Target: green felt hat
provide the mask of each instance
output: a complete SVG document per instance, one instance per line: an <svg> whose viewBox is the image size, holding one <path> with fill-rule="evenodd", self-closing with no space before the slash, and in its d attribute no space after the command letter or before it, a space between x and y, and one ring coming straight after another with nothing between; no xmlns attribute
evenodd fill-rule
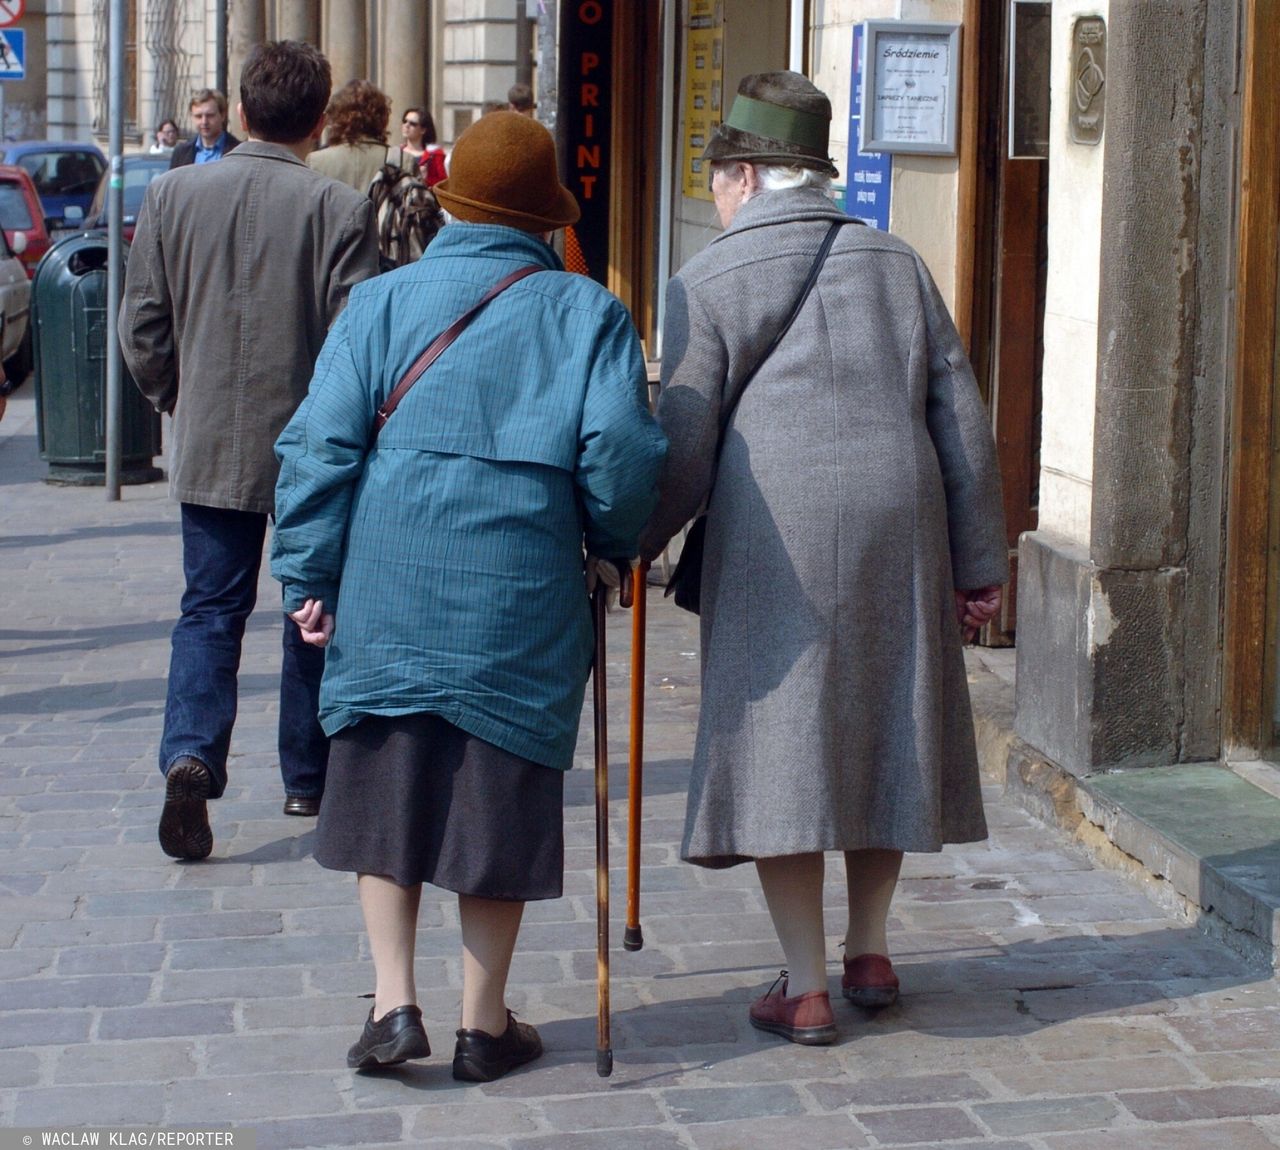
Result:
<svg viewBox="0 0 1280 1150"><path fill-rule="evenodd" d="M701 158L708 162L733 161L810 167L835 177L839 171L828 154L831 107L828 97L803 75L788 70L749 75L741 80L729 117L717 127Z"/></svg>

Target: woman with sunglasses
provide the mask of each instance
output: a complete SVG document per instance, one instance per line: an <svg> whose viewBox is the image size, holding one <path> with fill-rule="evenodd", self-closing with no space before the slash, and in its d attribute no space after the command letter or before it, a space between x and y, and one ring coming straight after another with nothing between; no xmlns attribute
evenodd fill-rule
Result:
<svg viewBox="0 0 1280 1150"><path fill-rule="evenodd" d="M410 107L405 111L402 121L402 151L417 162L424 183L430 188L446 177L445 151L436 144L437 136L434 120L428 111L420 107Z"/></svg>

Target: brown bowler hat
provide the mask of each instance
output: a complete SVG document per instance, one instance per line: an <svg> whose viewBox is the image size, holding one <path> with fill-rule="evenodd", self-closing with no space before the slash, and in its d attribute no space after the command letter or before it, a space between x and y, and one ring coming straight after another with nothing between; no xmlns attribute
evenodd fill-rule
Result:
<svg viewBox="0 0 1280 1150"><path fill-rule="evenodd" d="M432 188L442 206L457 219L467 222L505 225L534 233L551 231L577 222L581 213L573 194L559 183L554 140L544 126L527 116L507 110L486 114L470 126L456 141L449 164L449 176Z"/></svg>
<svg viewBox="0 0 1280 1150"><path fill-rule="evenodd" d="M828 97L803 75L788 70L748 75L739 83L738 92L728 118L717 127L702 156L707 162L730 161L809 167L834 176L838 175L838 170L828 154L831 107Z"/></svg>

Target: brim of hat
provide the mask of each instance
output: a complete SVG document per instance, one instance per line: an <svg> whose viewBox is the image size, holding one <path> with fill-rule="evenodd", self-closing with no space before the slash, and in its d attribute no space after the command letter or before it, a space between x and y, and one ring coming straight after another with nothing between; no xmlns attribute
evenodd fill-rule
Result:
<svg viewBox="0 0 1280 1150"><path fill-rule="evenodd" d="M721 123L703 151L702 158L705 163L735 161L784 166L798 166L811 168L835 177L839 175L838 169L830 158L805 151L779 146L779 142L754 136Z"/></svg>
<svg viewBox="0 0 1280 1150"><path fill-rule="evenodd" d="M534 232L554 230L574 224L580 219L581 211L574 195L561 185L558 191L555 203L547 214L534 214L516 211L497 205L488 204L455 194L449 188L450 180L446 178L432 187L440 205L454 217L465 222L497 224Z"/></svg>

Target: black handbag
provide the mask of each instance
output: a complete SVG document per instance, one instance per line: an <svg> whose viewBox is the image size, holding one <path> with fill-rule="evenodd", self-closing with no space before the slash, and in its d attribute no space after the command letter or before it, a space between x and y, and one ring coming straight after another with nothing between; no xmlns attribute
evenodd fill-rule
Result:
<svg viewBox="0 0 1280 1150"><path fill-rule="evenodd" d="M702 572L706 530L706 509L696 516L687 533L680 556L665 589L664 597L674 596L676 606L700 615ZM859 222L848 218L832 222L813 263L801 292L785 324L781 327L760 359L743 382L721 425L713 470L712 491L726 431L747 386L778 346L798 316L814 285L840 227L843 223ZM709 491L703 506L709 508L711 495Z"/></svg>

